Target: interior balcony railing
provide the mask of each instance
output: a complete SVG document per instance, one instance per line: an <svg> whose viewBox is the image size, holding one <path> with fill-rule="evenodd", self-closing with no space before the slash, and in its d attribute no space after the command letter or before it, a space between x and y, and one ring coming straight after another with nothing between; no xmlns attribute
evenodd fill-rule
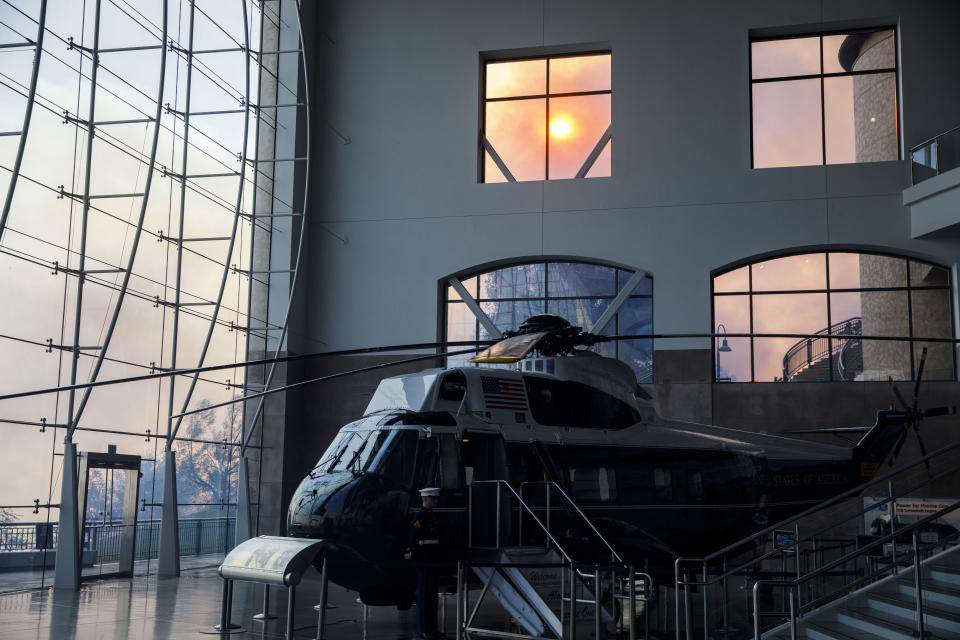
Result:
<svg viewBox="0 0 960 640"><path fill-rule="evenodd" d="M233 547L236 518L232 517L180 518L179 523L179 547L181 556L224 553ZM53 522L0 523L0 553L54 550L58 536L58 524ZM84 528L83 549L96 552L96 562L114 562L119 559L122 525L119 521L87 523ZM136 560L158 557L160 520L140 520L137 524Z"/></svg>
<svg viewBox="0 0 960 640"><path fill-rule="evenodd" d="M852 380L862 367L854 366L858 359L862 361L862 347L860 338L835 338L839 335L862 335L862 317L854 317L837 323L819 331L812 337L801 340L788 349L784 356L782 365L783 381L795 381L805 373L819 366L827 370L825 379L829 379L831 357L836 363L837 372L841 380Z"/></svg>
<svg viewBox="0 0 960 640"><path fill-rule="evenodd" d="M921 143L911 149L911 184L915 185L923 181L960 166L960 125L951 129Z"/></svg>

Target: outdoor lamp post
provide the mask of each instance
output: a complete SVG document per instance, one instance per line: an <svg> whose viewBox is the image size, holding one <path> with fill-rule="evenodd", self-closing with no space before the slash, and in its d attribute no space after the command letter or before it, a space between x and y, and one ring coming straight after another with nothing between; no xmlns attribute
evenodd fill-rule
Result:
<svg viewBox="0 0 960 640"><path fill-rule="evenodd" d="M722 328L724 337L723 336L722 343L717 347L716 364L716 380L720 381L720 373L719 354L722 352L731 352L732 350L728 343L726 336L727 331L724 325L721 323L717 325L717 332L718 334Z"/></svg>

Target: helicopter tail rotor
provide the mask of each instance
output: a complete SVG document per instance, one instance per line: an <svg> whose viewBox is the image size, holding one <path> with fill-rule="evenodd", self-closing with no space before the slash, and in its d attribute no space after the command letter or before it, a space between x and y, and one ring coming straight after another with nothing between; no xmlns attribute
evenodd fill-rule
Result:
<svg viewBox="0 0 960 640"><path fill-rule="evenodd" d="M920 433L920 423L924 418L955 413L957 407L939 407L924 411L919 409L919 395L928 349L924 346L921 356L913 391L912 404L908 404L899 390L894 384L892 377L888 375L888 382L895 399L902 405L906 418L903 425L903 429L894 447L888 465L893 466L906 440L909 430L913 429L922 456L925 460L926 471L931 472L930 460L926 460L927 451Z"/></svg>

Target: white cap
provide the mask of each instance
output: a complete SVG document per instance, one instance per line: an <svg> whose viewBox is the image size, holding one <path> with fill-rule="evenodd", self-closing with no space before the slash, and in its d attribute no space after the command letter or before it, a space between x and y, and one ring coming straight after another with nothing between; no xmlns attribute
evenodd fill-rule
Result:
<svg viewBox="0 0 960 640"><path fill-rule="evenodd" d="M438 497L440 492L440 488L430 487L426 487L428 488L423 488L419 490L421 497Z"/></svg>

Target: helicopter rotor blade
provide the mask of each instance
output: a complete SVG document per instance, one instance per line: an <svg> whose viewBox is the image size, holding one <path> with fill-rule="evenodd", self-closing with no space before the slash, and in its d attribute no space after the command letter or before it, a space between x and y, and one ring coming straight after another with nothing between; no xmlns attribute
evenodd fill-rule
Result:
<svg viewBox="0 0 960 640"><path fill-rule="evenodd" d="M231 363L190 368L163 370L154 373L46 388L4 394L0 395L0 401L26 397L128 383L159 379L176 376L232 369L242 369L250 367L340 356L365 355L395 351L434 349L449 347L476 347L462 352L467 353L478 351L498 341L495 340L481 340L479 341L457 341L418 343L357 348L325 352L316 352L235 362ZM432 354L432 357L444 357L457 354L449 352Z"/></svg>
<svg viewBox="0 0 960 640"><path fill-rule="evenodd" d="M913 429L916 436L920 451L925 463L926 468L928 472L931 472L931 465L929 459L927 459L927 451L919 431L919 420L915 419L913 422Z"/></svg>
<svg viewBox="0 0 960 640"><path fill-rule="evenodd" d="M905 424L903 430L899 436L889 461L889 466L893 467L898 456L905 442L909 429L909 425Z"/></svg>
<svg viewBox="0 0 960 640"><path fill-rule="evenodd" d="M917 410L919 392L923 374L928 350L927 347L923 347L920 363L918 367L917 377L914 388L913 401L913 408L916 413Z"/></svg>
<svg viewBox="0 0 960 640"><path fill-rule="evenodd" d="M910 408L902 394L899 390L895 385L892 376L888 376L888 383L891 389L892 394L896 397L894 398L899 401L902 406L904 411L908 413L910 412Z"/></svg>
<svg viewBox="0 0 960 640"><path fill-rule="evenodd" d="M958 413L958 406L942 406L927 409L923 412L924 417L937 417L947 415L953 415Z"/></svg>

